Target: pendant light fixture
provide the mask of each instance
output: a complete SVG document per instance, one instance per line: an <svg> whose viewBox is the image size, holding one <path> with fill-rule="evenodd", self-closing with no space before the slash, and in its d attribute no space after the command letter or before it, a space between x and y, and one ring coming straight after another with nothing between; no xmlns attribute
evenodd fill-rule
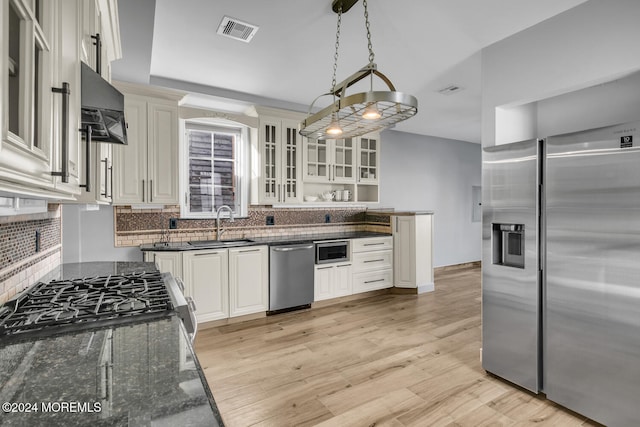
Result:
<svg viewBox="0 0 640 427"><path fill-rule="evenodd" d="M310 105L308 116L300 125L300 135L314 139L328 139L356 137L385 128L414 116L417 112L417 99L413 96L396 91L394 86L388 78L378 70L374 60L375 56L372 48L370 26L368 17L367 0L363 0L365 23L367 35L369 55L369 63L364 67L340 83L336 85L336 75L339 50L339 44L342 13L347 11L359 0L333 0L331 9L338 14L332 85L330 92L318 96ZM346 89L367 77L370 77L370 91L346 96ZM332 96L333 100L332 104L311 116L311 112L316 101L325 96ZM373 91L373 76L380 78L388 87L389 91Z"/></svg>

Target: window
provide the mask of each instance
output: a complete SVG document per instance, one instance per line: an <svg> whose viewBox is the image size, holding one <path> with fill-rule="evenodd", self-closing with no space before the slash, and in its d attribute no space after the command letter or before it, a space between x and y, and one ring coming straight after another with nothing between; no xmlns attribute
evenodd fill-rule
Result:
<svg viewBox="0 0 640 427"><path fill-rule="evenodd" d="M229 206L233 211L235 216L247 216L248 182L248 133L244 127L194 122L186 122L185 129L185 167L186 175L185 180L186 194L182 208L182 217L201 218L215 217L217 209L224 205Z"/></svg>

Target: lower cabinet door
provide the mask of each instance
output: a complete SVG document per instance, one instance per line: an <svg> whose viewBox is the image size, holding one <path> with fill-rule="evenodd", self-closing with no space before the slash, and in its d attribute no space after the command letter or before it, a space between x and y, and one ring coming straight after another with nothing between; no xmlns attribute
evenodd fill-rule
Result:
<svg viewBox="0 0 640 427"><path fill-rule="evenodd" d="M233 249L229 249L229 289L230 317L238 316L262 312L266 312L268 308L268 291L269 269L268 259L269 254L267 245L258 247L249 247Z"/></svg>
<svg viewBox="0 0 640 427"><path fill-rule="evenodd" d="M332 287L331 287L334 270L334 266L316 266L314 276L314 301L318 301L333 298Z"/></svg>
<svg viewBox="0 0 640 427"><path fill-rule="evenodd" d="M352 286L353 281L352 280L352 264L339 264L334 267L335 275L335 279L333 283L333 293L334 297L337 297L351 295L353 291Z"/></svg>
<svg viewBox="0 0 640 427"><path fill-rule="evenodd" d="M191 295L196 305L196 314L198 322L203 322L229 318L228 257L228 250L199 251L195 251L183 254L183 275L186 288L185 293Z"/></svg>
<svg viewBox="0 0 640 427"><path fill-rule="evenodd" d="M145 252L145 260L148 262L154 262L156 266L161 273L168 272L175 278L182 279L182 252L177 252L160 251L156 252ZM189 289L185 289L186 294Z"/></svg>
<svg viewBox="0 0 640 427"><path fill-rule="evenodd" d="M314 301L318 301L333 298L350 295L352 294L352 264L332 264L315 267L314 284Z"/></svg>

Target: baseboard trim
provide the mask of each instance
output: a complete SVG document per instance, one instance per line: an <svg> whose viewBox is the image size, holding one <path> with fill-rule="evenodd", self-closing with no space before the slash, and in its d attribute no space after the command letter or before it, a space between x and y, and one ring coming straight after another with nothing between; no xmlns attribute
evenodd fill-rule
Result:
<svg viewBox="0 0 640 427"><path fill-rule="evenodd" d="M428 284L421 285L413 288L398 287L394 287L390 290L392 294L407 295L417 295L434 291L435 287L433 282Z"/></svg>
<svg viewBox="0 0 640 427"><path fill-rule="evenodd" d="M439 267L434 268L434 274L453 271L466 269L473 268L481 268L481 261L474 261L472 262L464 263L445 266Z"/></svg>
<svg viewBox="0 0 640 427"><path fill-rule="evenodd" d="M198 323L198 330L202 330L233 324L266 317L266 312L260 312L258 313L250 314L236 317L217 320L209 321Z"/></svg>
<svg viewBox="0 0 640 427"><path fill-rule="evenodd" d="M312 308L319 308L333 305L362 299L378 295L393 293L394 288L387 288L385 289L377 290L354 294L346 296L334 298L318 301L312 303Z"/></svg>

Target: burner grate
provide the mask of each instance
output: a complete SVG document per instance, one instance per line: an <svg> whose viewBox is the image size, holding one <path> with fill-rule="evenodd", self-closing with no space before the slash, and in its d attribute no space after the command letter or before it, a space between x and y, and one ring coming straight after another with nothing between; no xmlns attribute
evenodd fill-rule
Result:
<svg viewBox="0 0 640 427"><path fill-rule="evenodd" d="M55 281L48 283L39 282L0 308L0 337L32 334L37 332L42 334L59 331L73 331L85 328L167 316L174 310L162 275L158 272L141 272L124 275L115 275L87 278Z"/></svg>

